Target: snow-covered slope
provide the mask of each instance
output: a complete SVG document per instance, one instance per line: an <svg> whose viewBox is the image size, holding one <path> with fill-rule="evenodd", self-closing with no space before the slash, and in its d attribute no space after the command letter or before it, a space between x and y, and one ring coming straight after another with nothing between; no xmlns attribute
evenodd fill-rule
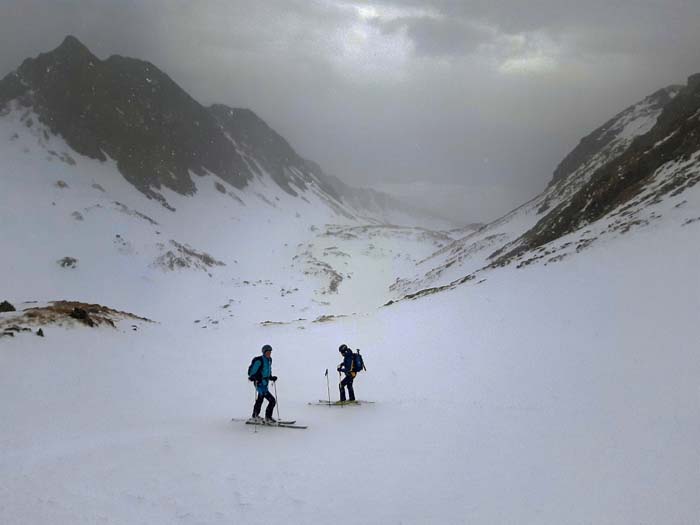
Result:
<svg viewBox="0 0 700 525"><path fill-rule="evenodd" d="M536 261L553 262L584 249L602 236L618 235L661 218L661 209L678 209L666 218L679 227L694 219L697 208L693 205L683 206L696 200L694 192L682 193L693 186L698 167L693 146L675 152L670 148L656 172L643 176L634 175L646 189L636 199L624 198L601 213L586 220L586 204L603 203L604 196L584 197L605 187L623 187L606 181L616 179L618 166L625 166L630 170L635 170L639 161L632 159L631 151L644 149L638 145L651 141L644 151L664 146L666 136L693 134L685 123L697 117L694 103L685 101L696 97L696 87L691 77L687 87L673 86L660 90L622 112L585 138L559 165L550 184L540 195L501 218L443 248L419 263L414 272L398 280L392 288L397 298L429 293L475 279L483 279L490 269L506 264L527 265ZM561 224L572 224L568 229L560 228ZM574 225L577 216L583 219ZM597 220L588 228L582 227Z"/></svg>
<svg viewBox="0 0 700 525"><path fill-rule="evenodd" d="M250 314L271 315L282 301L277 286L221 284L207 288L208 298L197 289L212 279L191 280L183 275L171 286L144 287L129 306L142 305L158 323L113 328L45 328L46 338L26 334L0 339L0 451L0 515L6 524L152 523L430 523L692 523L698 515L700 412L696 386L700 367L695 326L700 308L698 222L682 228L663 222L611 243L601 243L556 265L502 268L486 281L365 314L315 323L311 319L288 324L258 324ZM264 343L272 344L280 415L309 425L305 431L250 427L229 419L250 415L253 394L244 374L248 363ZM368 368L356 381L358 397L377 401L374 405L339 408L306 405L328 395L324 370L331 369L330 394L336 399L334 371L341 341L362 349ZM71 293L88 297L107 287L106 277L95 274L75 282ZM270 264L270 249L242 254L264 268ZM333 244L347 254L358 240L334 237ZM300 277L295 269L267 276L288 283ZM220 322L194 323L206 310ZM387 250L392 244L374 237L375 250ZM263 289L270 302L252 292ZM25 270L27 287L34 276ZM359 502L348 511L348 499Z"/></svg>
<svg viewBox="0 0 700 525"><path fill-rule="evenodd" d="M416 228L358 222L357 208L347 208L312 186L301 197L284 190L262 167L245 188L239 189L212 175L195 177L196 198L161 187L160 194L169 206L138 191L119 173L116 161L102 161L79 155L59 136L52 133L30 109L11 102L0 119L0 156L3 160L0 200L1 244L12 247L12 256L0 259L0 272L8 277L4 293L17 299L80 299L152 315L144 300L161 292L178 294L182 279L200 283L196 288L204 299L228 283L237 288L252 288L268 300L281 299L256 321L282 321L327 315L344 315L377 307L394 297L388 288L398 276L411 271L417 261L453 240L452 235ZM351 255L333 249L334 239L357 239ZM283 275L287 265L299 272L298 278L270 279L272 275ZM391 244L391 248L375 250L374 238ZM224 305L232 299L224 292L219 302ZM100 283L89 288L79 286L81 282ZM214 314L203 311L202 316L216 318ZM63 263L65 259L74 260L67 268ZM350 292L338 294L338 286ZM15 278L30 273L31 279ZM242 156L253 163L253 156Z"/></svg>

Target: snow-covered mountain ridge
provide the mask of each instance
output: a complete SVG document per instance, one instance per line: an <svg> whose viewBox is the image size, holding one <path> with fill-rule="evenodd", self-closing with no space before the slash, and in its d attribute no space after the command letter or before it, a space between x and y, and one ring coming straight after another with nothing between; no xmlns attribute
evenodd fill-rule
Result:
<svg viewBox="0 0 700 525"><path fill-rule="evenodd" d="M33 113L35 117L23 121L29 127L36 121L46 125L45 133L59 135L74 153L101 161L114 160L119 173L142 193L158 201L166 208L173 209L162 190L168 189L182 195L194 195L197 190L196 178L213 174L218 191L242 190L251 186L256 178L269 177L287 193L301 199L311 192L320 196L335 214L364 222L397 222L410 223L423 220L432 225L448 225L447 221L430 215L373 190L352 188L325 174L318 165L299 156L287 142L251 111L216 105L206 108L197 102L168 76L151 63L114 55L103 61L96 57L76 37L68 36L57 49L24 61L17 70L0 80L0 108L14 108Z"/></svg>
<svg viewBox="0 0 700 525"><path fill-rule="evenodd" d="M59 220L55 210L43 216L55 240L70 236L75 222L86 222L96 214L104 215L100 231L73 241L76 249L44 254L53 261L76 259L83 270L92 253L107 254L110 250L131 258L132 270L123 274L125 288L133 271L189 270L246 282L265 281L264 275L252 278L239 272L245 258L230 249L225 239L234 239L239 249L247 250L247 236L260 230L261 222L289 233L275 239L290 248L284 254L286 265L306 261L301 273L318 278L316 293L336 292L341 282L347 288L356 270L342 271L349 263L336 255L344 249L316 251L315 246L329 246L315 228L342 228L341 241L365 224L379 225L385 242L405 242L406 236L388 223L410 224L418 215L381 193L349 187L297 154L288 142L251 111L219 105L203 108L151 63L116 56L101 62L75 38L69 36L56 50L28 60L0 82L4 159L15 169L6 176L8 188L66 208ZM690 191L697 179L693 121L697 120L697 83L692 76L686 87L672 86L658 91L614 117L585 138L558 166L550 183L541 195L493 223L431 233L439 242L412 243L407 254L393 253L404 262L372 286L377 293L373 301L361 292L363 309L406 297L418 297L467 282L483 282L489 272L508 263L521 267L539 261L549 265L584 249L603 236L618 235L659 220L664 214L684 228L697 222L694 192ZM335 315L328 301L315 297L314 317ZM135 219L130 231L119 228L107 217L116 214ZM215 236L188 233L190 226L206 218L206 226ZM5 209L9 224L21 219L9 200ZM356 263L367 253L368 246L358 248ZM74 297L41 295L29 298L61 299ZM444 227L439 220L422 215L422 219ZM48 186L62 198L48 197ZM414 229L414 239L428 238ZM108 248L100 238L114 238ZM281 318L296 319L294 311ZM56 175L51 181L41 173ZM282 290L298 288L280 284ZM651 164L659 169L652 177Z"/></svg>
<svg viewBox="0 0 700 525"><path fill-rule="evenodd" d="M697 76L689 77L687 87L672 86L658 91L622 112L586 137L558 166L550 183L541 194L505 216L454 242L420 263L414 275L401 278L393 286L394 293L411 298L432 293L475 280L480 283L491 270L510 264L520 267L537 262L552 263L579 252L603 237L620 235L661 220L670 221L680 228L693 224L700 215L700 204L696 185L700 171L697 152L700 147L697 128L700 99Z"/></svg>
<svg viewBox="0 0 700 525"><path fill-rule="evenodd" d="M351 208L342 207L320 190L294 196L266 175L256 176L246 188L221 187L220 179L210 174L193 179L198 197L184 196L163 186L160 191L176 213L139 191L117 172L116 161L92 159L75 153L61 136L53 134L32 111L14 102L0 119L0 157L2 161L2 191L0 195L1 243L12 248L12 256L0 259L0 274L7 276L2 293L18 307L28 301L74 300L105 305L159 321L176 314L162 312L165 303L181 309L176 315L182 322L212 329L242 318L252 325L366 314L392 298L389 288L396 276L411 270L415 263L455 238L449 235L419 228L359 223Z"/></svg>

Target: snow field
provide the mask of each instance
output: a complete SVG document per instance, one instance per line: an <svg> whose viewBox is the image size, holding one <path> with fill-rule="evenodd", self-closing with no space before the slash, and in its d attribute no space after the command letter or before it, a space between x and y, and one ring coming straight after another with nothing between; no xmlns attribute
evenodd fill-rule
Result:
<svg viewBox="0 0 700 525"><path fill-rule="evenodd" d="M76 166L45 158L45 150L66 151L55 136L35 155L36 134L21 130L17 138L3 145L0 245L11 248L11 256L0 258L3 297L18 304L30 300L74 299L100 303L154 319L155 324L123 322L118 330L45 327L46 339L27 334L0 340L0 523L147 523L453 523L695 523L700 512L697 494L700 483L700 411L697 319L700 315L698 221L681 226L678 219L699 208L696 188L657 207L664 217L625 235L603 237L587 249L556 264L500 269L454 290L383 308L392 278L410 276L411 260L423 260L436 247L399 236L380 235L369 252L367 240L318 237L330 215L316 204L294 199L261 178L246 193L226 188L246 203L216 191L211 176L197 179L200 192L194 199L163 191L175 214L134 191L111 165L75 158ZM310 425L308 430L256 428L229 420L250 415L254 391L244 375L249 362L266 342L272 345L280 415ZM369 369L356 380L357 396L377 403L358 407L308 406L327 395L325 368L329 369L331 395L337 399L338 344L361 349ZM226 267L168 272L150 265L171 238L226 262ZM342 281L337 294L322 294L328 280L291 263L303 244L311 253L354 277ZM493 230L506 234L534 219L525 212ZM80 260L76 270L59 268L55 261L70 254ZM9 138L19 128L3 117L0 129ZM157 226L115 205L116 201L157 221ZM321 315L347 315L322 324L312 321ZM322 254L331 245L349 256ZM71 217L74 210L84 214L84 222Z"/></svg>
<svg viewBox="0 0 700 525"><path fill-rule="evenodd" d="M556 265L498 271L486 282L326 324L306 323L304 331L292 326L252 327L235 321L211 331L165 321L130 332L50 329L45 340L26 335L3 343L0 389L5 425L2 435L0 510L4 523L142 523L259 523L282 519L292 523L466 523L690 523L698 514L700 411L696 380L700 369L693 328L700 309L700 286L687 272L698 264L699 252L690 242L697 233L685 228L686 240L670 259L662 254L671 247L652 231L592 249ZM244 370L263 343L272 344L281 416L309 424L309 430L253 428L228 419L248 416L254 398ZM330 370L332 396L337 396L337 346L342 342L361 348L369 369L356 380L357 397L378 402L364 407L318 407L305 404L326 396L325 367ZM349 510L352 499L363 504Z"/></svg>

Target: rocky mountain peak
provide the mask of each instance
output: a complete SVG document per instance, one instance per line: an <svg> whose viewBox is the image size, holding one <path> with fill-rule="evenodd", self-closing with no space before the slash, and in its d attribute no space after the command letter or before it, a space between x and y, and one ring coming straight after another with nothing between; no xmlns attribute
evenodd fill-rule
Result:
<svg viewBox="0 0 700 525"><path fill-rule="evenodd" d="M167 204L157 190L163 186L182 194L192 194L197 190L190 174L212 173L236 187L243 187L251 176L245 164L221 131L218 123L211 114L154 65L137 59L115 56L103 61L94 56L77 38L68 35L59 47L50 52L25 60L15 73L0 81L0 107L16 97L37 113L41 122L55 134L61 135L72 149L83 155L104 161L108 156L115 160L122 175L142 192Z"/></svg>
<svg viewBox="0 0 700 525"><path fill-rule="evenodd" d="M62 57L69 57L92 60L97 60L95 56L90 51L79 39L72 35L68 35L58 47L47 54Z"/></svg>
<svg viewBox="0 0 700 525"><path fill-rule="evenodd" d="M83 77L88 69L97 67L100 61L88 48L75 37L68 35L58 47L51 51L41 54L35 58L26 59L17 71L18 76L26 83L37 85L44 85L54 83L64 84L74 78Z"/></svg>

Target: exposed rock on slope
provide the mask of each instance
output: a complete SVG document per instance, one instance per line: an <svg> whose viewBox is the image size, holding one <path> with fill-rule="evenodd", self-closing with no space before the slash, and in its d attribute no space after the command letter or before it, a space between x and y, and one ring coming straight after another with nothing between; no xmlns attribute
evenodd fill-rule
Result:
<svg viewBox="0 0 700 525"><path fill-rule="evenodd" d="M663 214L654 206L672 198L671 208L683 210L679 226L693 224L693 207L684 208L681 193L695 185L700 177L700 74L689 78L687 87L673 86L660 90L622 112L585 138L558 166L550 183L543 193L501 218L457 240L418 264L418 271L415 275L398 280L392 288L398 297L417 297L452 287L468 281L478 282L485 270L513 263L520 267L540 261L548 265L586 249L604 235L624 233L659 220Z"/></svg>
<svg viewBox="0 0 700 525"><path fill-rule="evenodd" d="M669 194L677 195L696 184L700 179L697 153L700 147L700 74L690 77L687 87L679 92L666 106L649 132L636 138L624 153L595 171L588 182L584 185L569 199L560 204L517 241L494 264L503 264L526 251L531 250L579 229L604 217L619 207L626 206L626 211L631 212L633 208L659 201ZM654 185L654 190L649 194L643 194Z"/></svg>
<svg viewBox="0 0 700 525"><path fill-rule="evenodd" d="M307 190L310 182L315 181L325 193L337 200L341 197L323 180L325 176L318 166L300 157L292 148L287 141L271 128L251 110L230 107L219 104L209 107L210 111L236 146L238 151L245 159L249 170L261 175L261 168L271 175L274 181L287 192L297 197L297 194L292 185L303 191Z"/></svg>
<svg viewBox="0 0 700 525"><path fill-rule="evenodd" d="M4 316L0 321L0 330L9 330L17 326L16 332L26 331L27 326L37 327L50 325L71 327L69 326L83 325L93 327L103 325L114 327L120 321L153 322L146 318L97 304L91 304L75 301L54 301L42 306L30 306L19 311L10 316Z"/></svg>

